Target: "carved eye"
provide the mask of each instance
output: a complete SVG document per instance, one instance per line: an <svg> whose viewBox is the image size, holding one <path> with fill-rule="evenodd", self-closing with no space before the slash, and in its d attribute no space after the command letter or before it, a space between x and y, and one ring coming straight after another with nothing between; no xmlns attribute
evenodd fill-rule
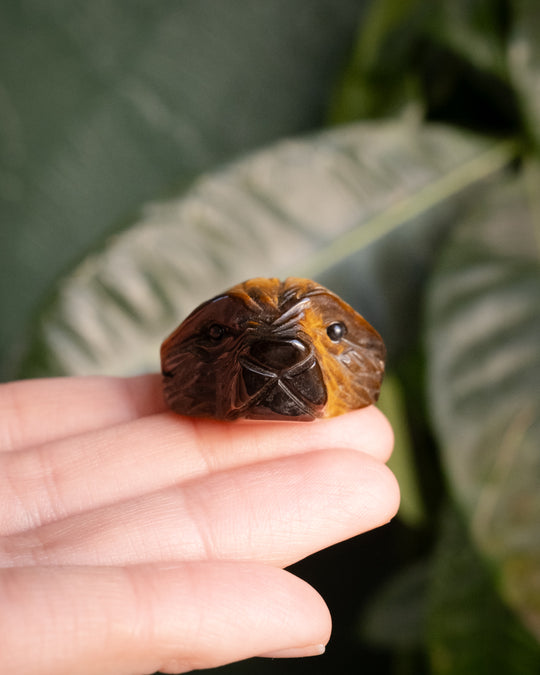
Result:
<svg viewBox="0 0 540 675"><path fill-rule="evenodd" d="M331 417L373 404L377 401L384 372L385 346L379 334L363 317L332 292L308 279L289 278L285 280L256 278L241 283L201 304L162 342L161 353L164 398L170 409L179 414L223 420L247 419L300 421Z"/></svg>
<svg viewBox="0 0 540 675"><path fill-rule="evenodd" d="M214 342L218 342L227 334L227 329L223 326L216 323L209 326L207 330L207 335L210 340Z"/></svg>
<svg viewBox="0 0 540 675"><path fill-rule="evenodd" d="M345 324L341 322L334 322L327 327L327 334L330 339L334 342L338 342L345 336L347 332L347 328Z"/></svg>

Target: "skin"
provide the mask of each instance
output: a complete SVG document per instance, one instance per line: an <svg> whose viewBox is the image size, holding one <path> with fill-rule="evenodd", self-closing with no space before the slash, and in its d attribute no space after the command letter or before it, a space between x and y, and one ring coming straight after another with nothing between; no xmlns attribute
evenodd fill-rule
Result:
<svg viewBox="0 0 540 675"><path fill-rule="evenodd" d="M254 656L304 656L322 653L331 633L329 610L314 589L282 568L323 548L388 522L396 512L400 495L395 479L385 465L394 442L388 422L374 406L334 418L306 424L299 422L221 422L180 417L164 409L159 375L130 378L69 378L0 384L0 673L111 675L175 672L211 667Z"/></svg>

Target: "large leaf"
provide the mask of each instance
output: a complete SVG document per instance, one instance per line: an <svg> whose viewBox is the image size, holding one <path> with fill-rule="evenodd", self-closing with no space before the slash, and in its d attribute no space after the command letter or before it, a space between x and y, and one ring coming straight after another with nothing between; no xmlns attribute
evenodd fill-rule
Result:
<svg viewBox="0 0 540 675"><path fill-rule="evenodd" d="M368 605L359 622L359 630L362 636L370 644L381 647L393 647L402 650L409 650L422 647L424 639L427 609L426 599L429 575L429 564L425 561L420 561L409 565L382 587Z"/></svg>
<svg viewBox="0 0 540 675"><path fill-rule="evenodd" d="M472 128L505 130L516 126L516 113L513 94L508 85L506 42L509 19L506 3L495 0L380 0L371 5L360 26L356 47L331 105L331 120L338 122L393 115L401 111L407 114L424 114L428 117L458 123ZM527 21L527 9L522 18ZM536 34L531 28L530 37Z"/></svg>
<svg viewBox="0 0 540 675"><path fill-rule="evenodd" d="M394 434L394 450L388 462L389 467L396 477L400 486L400 505L398 515L407 524L412 527L417 527L426 523L427 515L420 489L420 481L415 463L411 434L406 412L405 399L405 393L397 376L391 372L385 375L378 406L390 421Z"/></svg>
<svg viewBox="0 0 540 675"><path fill-rule="evenodd" d="M508 65L511 75L513 85L517 92L524 120L524 125L537 150L540 148L540 46L538 38L540 27L540 4L535 0L511 0L512 14L511 30L508 41Z"/></svg>
<svg viewBox="0 0 540 675"><path fill-rule="evenodd" d="M498 170L512 155L512 147L440 127L415 129L401 124L366 124L329 132L304 140L281 143L218 172L201 178L183 197L149 205L132 228L110 240L104 250L89 258L62 282L49 307L41 314L23 369L23 374L72 373L129 373L156 368L160 340L197 303L243 278L258 275L314 275L333 282L331 286L355 303L379 327L392 346L412 329L418 306L417 289L431 260L437 237L455 217L457 207L468 201L461 193Z"/></svg>
<svg viewBox="0 0 540 675"><path fill-rule="evenodd" d="M429 597L426 626L432 675L490 675L497 673L508 675L537 675L540 669L540 648L531 636L524 629L498 595L485 563L478 554L468 538L466 530L453 510L447 507L441 524L439 540L430 574Z"/></svg>
<svg viewBox="0 0 540 675"><path fill-rule="evenodd" d="M364 3L360 0L311 0L256 2L249 0L168 0L133 2L66 0L3 0L0 4L0 285L0 353L4 366L9 356L1 353L25 330L24 322L45 289L63 272L138 210L141 205L208 168L270 141L320 125L327 99L353 38Z"/></svg>
<svg viewBox="0 0 540 675"><path fill-rule="evenodd" d="M431 35L468 61L473 67L492 73L505 80L507 76L505 45L505 40L508 27L508 14L505 2L497 0L439 0L430 15L429 30Z"/></svg>
<svg viewBox="0 0 540 675"><path fill-rule="evenodd" d="M451 489L465 513L474 540L481 551L491 561L503 596L519 613L526 625L540 637L540 451L540 267L534 220L529 208L528 194L521 180L512 185L488 194L476 214L453 233L435 273L427 311L430 393L436 426L442 445L443 459Z"/></svg>
<svg viewBox="0 0 540 675"><path fill-rule="evenodd" d="M360 27L356 46L330 106L330 118L335 124L366 118L394 115L413 101L417 103L419 92L418 71L414 66L414 56L427 16L425 0L379 0L371 5Z"/></svg>

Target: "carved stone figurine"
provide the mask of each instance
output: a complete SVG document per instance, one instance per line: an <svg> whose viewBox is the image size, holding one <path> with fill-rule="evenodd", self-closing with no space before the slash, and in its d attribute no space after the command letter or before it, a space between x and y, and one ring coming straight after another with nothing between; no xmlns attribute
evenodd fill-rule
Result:
<svg viewBox="0 0 540 675"><path fill-rule="evenodd" d="M384 372L385 346L379 334L368 322L335 294L309 279L289 278L283 281L273 278L256 278L237 285L197 307L161 345L161 356L165 399L171 410L184 415L230 420L239 418L310 421L316 418L335 416L376 402Z"/></svg>

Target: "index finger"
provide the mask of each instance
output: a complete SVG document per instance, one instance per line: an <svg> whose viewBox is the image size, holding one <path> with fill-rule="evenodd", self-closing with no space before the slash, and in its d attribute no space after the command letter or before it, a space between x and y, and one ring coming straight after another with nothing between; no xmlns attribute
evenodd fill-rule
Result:
<svg viewBox="0 0 540 675"><path fill-rule="evenodd" d="M311 423L271 421L223 422L186 418L169 413L150 416L120 425L14 452L0 454L0 474L5 480L4 500L0 500L0 533L4 535L28 529L75 513L143 495L207 475L280 457L311 452L325 448L348 448L366 453L383 462L388 459L393 446L393 435L389 423L380 411L371 406L345 415Z"/></svg>
<svg viewBox="0 0 540 675"><path fill-rule="evenodd" d="M128 378L99 376L46 378L0 384L0 451L16 450L108 427L166 410L161 389L161 376L156 373Z"/></svg>

